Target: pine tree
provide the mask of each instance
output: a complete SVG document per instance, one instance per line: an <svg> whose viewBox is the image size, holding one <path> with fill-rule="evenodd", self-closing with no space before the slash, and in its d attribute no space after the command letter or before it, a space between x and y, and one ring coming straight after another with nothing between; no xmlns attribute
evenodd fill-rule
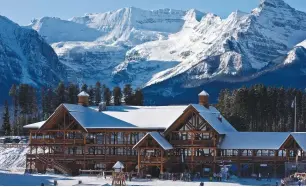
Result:
<svg viewBox="0 0 306 187"><path fill-rule="evenodd" d="M88 93L88 85L84 83L81 88L81 91L84 91Z"/></svg>
<svg viewBox="0 0 306 187"><path fill-rule="evenodd" d="M12 129L12 135L15 135L16 133L15 131L17 126L18 118L18 87L14 84L13 84L9 92L9 96L13 99L12 100L14 108L13 123L13 125L11 131Z"/></svg>
<svg viewBox="0 0 306 187"><path fill-rule="evenodd" d="M133 99L133 90L130 84L126 84L123 90L123 94L125 103L127 105L132 105Z"/></svg>
<svg viewBox="0 0 306 187"><path fill-rule="evenodd" d="M95 105L97 105L97 107L102 100L102 95L101 97L102 93L101 84L99 81L95 84L94 97Z"/></svg>
<svg viewBox="0 0 306 187"><path fill-rule="evenodd" d="M133 101L134 105L139 106L143 106L144 101L144 97L141 89L136 89L134 96L134 103Z"/></svg>
<svg viewBox="0 0 306 187"><path fill-rule="evenodd" d="M121 105L122 94L121 89L121 88L117 86L113 88L113 95L114 101L114 105L119 106L117 105Z"/></svg>
<svg viewBox="0 0 306 187"><path fill-rule="evenodd" d="M94 89L91 85L88 90L89 98L89 104L90 106L94 105L95 101L94 100L95 96L94 93Z"/></svg>
<svg viewBox="0 0 306 187"><path fill-rule="evenodd" d="M66 102L65 86L63 82L60 82L57 88L56 87L56 92L57 104L55 105L59 106L61 104Z"/></svg>
<svg viewBox="0 0 306 187"><path fill-rule="evenodd" d="M8 104L7 100L5 100L4 109L3 116L2 120L3 118L3 123L2 127L4 132L4 135L7 136L11 135L11 130L10 117Z"/></svg>
<svg viewBox="0 0 306 187"><path fill-rule="evenodd" d="M75 84L71 83L70 83L68 87L68 91L67 102L71 104L77 104L78 100L78 96L77 98L78 93L77 86Z"/></svg>
<svg viewBox="0 0 306 187"><path fill-rule="evenodd" d="M103 94L103 98L106 103L107 107L108 106L110 105L111 97L111 92L109 88L107 87L105 87L104 90Z"/></svg>

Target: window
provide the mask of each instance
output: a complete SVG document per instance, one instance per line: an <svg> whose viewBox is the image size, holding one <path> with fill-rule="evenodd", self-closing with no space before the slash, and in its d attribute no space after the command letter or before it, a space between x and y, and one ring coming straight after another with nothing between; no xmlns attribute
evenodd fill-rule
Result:
<svg viewBox="0 0 306 187"><path fill-rule="evenodd" d="M223 155L221 156L238 156L238 150L223 150Z"/></svg>
<svg viewBox="0 0 306 187"><path fill-rule="evenodd" d="M99 144L104 144L104 134L97 134L96 137L96 143Z"/></svg>
<svg viewBox="0 0 306 187"><path fill-rule="evenodd" d="M96 163L94 167L95 167L96 170L105 169L106 168L106 164L100 163Z"/></svg>
<svg viewBox="0 0 306 187"><path fill-rule="evenodd" d="M95 150L95 154L98 155L102 155L103 153L103 148L101 147L96 147Z"/></svg>

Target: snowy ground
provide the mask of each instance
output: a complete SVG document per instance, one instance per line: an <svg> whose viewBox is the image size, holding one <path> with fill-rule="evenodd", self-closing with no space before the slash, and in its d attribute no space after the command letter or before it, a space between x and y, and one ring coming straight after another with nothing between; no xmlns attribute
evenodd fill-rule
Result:
<svg viewBox="0 0 306 187"><path fill-rule="evenodd" d="M16 148L5 148L1 146L0 147L0 170L6 170L15 171L22 170L24 171L26 163L26 154L29 150L28 146Z"/></svg>
<svg viewBox="0 0 306 187"><path fill-rule="evenodd" d="M103 178L99 178L95 176L84 176L70 177L61 175L47 174L42 175L38 174L32 175L25 175L21 173L15 173L4 171L0 171L0 186L40 186L42 182L45 185L53 185L54 180L57 180L59 186L78 186L78 181L81 180L82 182L82 186L104 186L111 185L112 181L108 176L106 180ZM133 179L131 182L127 181L127 186L199 186L200 181L188 182L179 181L161 180L154 179L150 180L144 179L143 180L139 179ZM257 181L254 179L238 179L234 181L222 182L208 182L207 179L203 179L205 186L240 186L244 185L249 186L264 186L275 185L276 181L275 179L270 182L265 181L267 180Z"/></svg>

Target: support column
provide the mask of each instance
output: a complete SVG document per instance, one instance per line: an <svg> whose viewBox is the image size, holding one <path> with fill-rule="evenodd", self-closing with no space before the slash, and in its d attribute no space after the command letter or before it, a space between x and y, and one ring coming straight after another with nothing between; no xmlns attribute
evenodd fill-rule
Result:
<svg viewBox="0 0 306 187"><path fill-rule="evenodd" d="M163 156L164 152L161 148L161 158L160 156L161 160L161 164L160 173L163 174L163 163L164 165L163 160Z"/></svg>
<svg viewBox="0 0 306 187"><path fill-rule="evenodd" d="M140 174L140 161L141 163L140 158L140 149L137 150L138 154L138 169L137 167L138 171L138 174Z"/></svg>
<svg viewBox="0 0 306 187"><path fill-rule="evenodd" d="M277 170L277 166L275 162L274 161L273 174L274 178L278 177L275 175L277 175L277 171L275 170Z"/></svg>

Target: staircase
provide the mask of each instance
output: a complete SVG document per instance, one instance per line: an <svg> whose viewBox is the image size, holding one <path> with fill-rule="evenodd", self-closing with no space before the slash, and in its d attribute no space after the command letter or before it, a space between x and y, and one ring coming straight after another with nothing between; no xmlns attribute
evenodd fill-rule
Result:
<svg viewBox="0 0 306 187"><path fill-rule="evenodd" d="M53 168L59 171L63 174L68 174L69 176L72 172L71 170L62 164L54 160L50 159L49 159L44 155L38 155L37 154L36 159L45 164L46 164L47 168L48 166L52 167L53 165Z"/></svg>

